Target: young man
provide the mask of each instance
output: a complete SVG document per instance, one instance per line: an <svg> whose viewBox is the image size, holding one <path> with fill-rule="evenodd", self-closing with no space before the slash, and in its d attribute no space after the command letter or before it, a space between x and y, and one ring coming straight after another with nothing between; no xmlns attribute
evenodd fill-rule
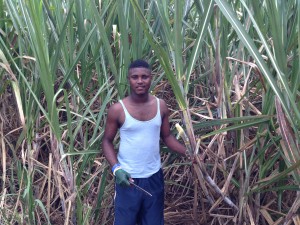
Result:
<svg viewBox="0 0 300 225"><path fill-rule="evenodd" d="M102 144L102 148L105 156L112 168L113 173L116 179L115 194L115 218L114 225L164 225L163 213L164 207L164 182L161 167L159 139L161 138L167 147L172 150L183 155L185 154L186 148L171 134L168 117L169 111L165 102L149 94L149 90L152 79L151 70L149 64L142 60L136 60L130 64L128 71L128 79L131 91L130 95L109 108L106 126ZM117 155L112 142L120 129L120 144L118 153ZM129 183L132 182L149 192L152 196L147 195Z"/></svg>

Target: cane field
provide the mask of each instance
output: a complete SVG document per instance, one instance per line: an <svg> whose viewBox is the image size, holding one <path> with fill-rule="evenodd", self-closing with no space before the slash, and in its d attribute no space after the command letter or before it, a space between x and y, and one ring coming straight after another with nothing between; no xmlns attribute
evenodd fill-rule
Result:
<svg viewBox="0 0 300 225"><path fill-rule="evenodd" d="M172 132L188 149L194 160L177 155L161 144L161 156L165 182L165 225L215 225L219 224L258 225L300 225L300 60L299 56L300 34L300 0L58 0L0 0L0 182L0 225L63 225L113 224L114 179L109 166L102 153L101 145L108 107L128 94L127 69L131 61L139 58L147 60L152 66L153 80L150 93L165 100L170 110L170 123ZM117 148L119 141L117 137L114 142Z"/></svg>

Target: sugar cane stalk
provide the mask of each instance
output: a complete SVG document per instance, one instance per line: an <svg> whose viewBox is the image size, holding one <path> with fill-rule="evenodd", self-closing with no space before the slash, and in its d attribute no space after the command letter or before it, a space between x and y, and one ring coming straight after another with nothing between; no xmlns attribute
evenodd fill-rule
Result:
<svg viewBox="0 0 300 225"><path fill-rule="evenodd" d="M187 152L192 160L196 159L196 161L197 165L193 164L195 170L199 178L201 177L199 173L200 172L204 176L203 177L206 181L224 200L228 205L237 210L238 210L238 208L228 197L224 195L220 188L219 188L215 182L209 175L206 170L206 169L200 159L194 155L194 152L191 146L190 140L189 139L186 133L181 126L178 123L175 125L180 137L182 138L187 149ZM212 201L211 197L208 198L210 198L209 200L212 205ZM199 172L198 173L197 172L198 169ZM206 189L205 187L204 191ZM203 184L202 187L203 189Z"/></svg>

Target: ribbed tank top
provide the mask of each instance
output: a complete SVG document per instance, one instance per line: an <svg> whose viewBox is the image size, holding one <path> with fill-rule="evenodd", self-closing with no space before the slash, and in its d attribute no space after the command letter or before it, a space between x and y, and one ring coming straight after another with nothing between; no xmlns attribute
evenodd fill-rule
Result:
<svg viewBox="0 0 300 225"><path fill-rule="evenodd" d="M125 115L125 120L123 124L120 128L120 143L118 155L118 160L124 170L131 174L132 178L145 178L149 177L155 173L159 170L161 166L161 162L159 150L160 150L159 144L160 136L160 129L162 121L160 111L160 107L159 100L160 99L156 98L157 102L157 112L155 117L147 121L141 121L134 118L130 115L121 99L120 102L123 108Z"/></svg>

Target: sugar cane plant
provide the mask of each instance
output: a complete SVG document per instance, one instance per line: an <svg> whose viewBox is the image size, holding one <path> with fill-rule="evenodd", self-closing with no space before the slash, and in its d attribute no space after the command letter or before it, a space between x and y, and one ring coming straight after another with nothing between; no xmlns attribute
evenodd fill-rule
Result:
<svg viewBox="0 0 300 225"><path fill-rule="evenodd" d="M181 135L190 152L191 162L170 152L162 146L162 163L166 181L165 218L167 224L300 224L300 169L300 100L299 51L300 3L296 0L186 0L150 0L100 1L20 0L0 1L0 131L1 167L0 224L112 224L114 181L100 148L107 107L127 95L127 67L131 60L141 58L148 60L152 65L154 78L151 90L153 94L165 99L171 110L170 118L174 134Z"/></svg>

